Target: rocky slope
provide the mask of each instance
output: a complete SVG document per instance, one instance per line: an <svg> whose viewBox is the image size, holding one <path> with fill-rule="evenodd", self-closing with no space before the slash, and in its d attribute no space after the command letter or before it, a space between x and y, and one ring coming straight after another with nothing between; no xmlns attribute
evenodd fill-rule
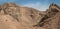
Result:
<svg viewBox="0 0 60 29"><path fill-rule="evenodd" d="M39 19L40 21L40 17L41 17L45 14L43 13L39 13L41 12L35 9L26 7L22 7L18 5L17 5L14 3L5 3L1 5L0 6L0 23L1 21L0 25L0 29L35 29L33 26L33 24L36 24Z"/></svg>
<svg viewBox="0 0 60 29"><path fill-rule="evenodd" d="M39 21L37 25L34 26L46 27L44 28L48 29L60 29L59 26L60 28L59 24L60 26L59 22L60 22L59 20L60 16L60 7L59 6L55 4L51 4L49 8L46 12L48 12L44 15L45 16L41 18L40 23Z"/></svg>
<svg viewBox="0 0 60 29"><path fill-rule="evenodd" d="M59 19L56 18L59 18L59 16L58 16L60 12L60 7L58 5L55 4L51 4L48 10L44 12L39 11L33 8L29 8L29 7L23 7L15 4L15 3L4 3L4 4L0 5L0 29L48 29L49 27L55 29L54 26L58 26L58 25L56 25L56 24L59 24L57 23L55 24L54 26L52 26L55 22L57 20L57 22L60 22L58 21ZM38 24L36 26L40 26L40 27L34 27L35 26L35 24ZM51 22L53 22L52 24ZM51 24L51 27L50 24ZM51 21L51 20L53 20ZM47 22L47 21L49 21ZM57 17L56 16L57 16ZM54 19L53 18L54 18ZM53 21L54 20L54 21Z"/></svg>

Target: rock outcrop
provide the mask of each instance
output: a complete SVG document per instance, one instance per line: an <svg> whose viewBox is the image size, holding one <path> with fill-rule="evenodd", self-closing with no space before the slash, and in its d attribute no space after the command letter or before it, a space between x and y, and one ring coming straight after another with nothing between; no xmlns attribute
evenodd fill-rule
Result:
<svg viewBox="0 0 60 29"><path fill-rule="evenodd" d="M40 22L36 25L35 26L45 27L47 29L59 29L60 25L59 27L60 24L57 22L59 22L59 18L60 8L59 6L55 4L51 4L49 8L46 12L48 12L44 15L45 16L41 18Z"/></svg>

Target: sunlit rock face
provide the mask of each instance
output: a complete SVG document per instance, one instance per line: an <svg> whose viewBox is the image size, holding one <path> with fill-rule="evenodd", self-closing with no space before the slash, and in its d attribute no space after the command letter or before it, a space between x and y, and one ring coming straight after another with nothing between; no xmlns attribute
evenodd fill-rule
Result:
<svg viewBox="0 0 60 29"><path fill-rule="evenodd" d="M47 14L48 14L50 18L46 19L48 20L45 24L46 29L60 29L60 26L59 21L60 23L59 19L60 15L59 17L60 11L60 6L59 6L56 4L51 4L49 8L49 10ZM47 24L47 25L46 26L46 24ZM47 26L48 26L48 27L47 28Z"/></svg>
<svg viewBox="0 0 60 29"><path fill-rule="evenodd" d="M57 16L60 15L60 7L58 5L55 4L52 4L49 6L49 9L47 11L39 11L37 9L34 9L35 8L23 7L16 4L15 3L4 3L4 4L0 5L0 29L57 29L57 26L59 28L59 26L58 25L60 24L56 22L60 22L58 21L60 16ZM40 27L33 27L33 25L37 24L36 26L40 26ZM44 22L42 23L42 22ZM57 25L58 24L58 25ZM56 28L55 28L56 27Z"/></svg>
<svg viewBox="0 0 60 29"><path fill-rule="evenodd" d="M33 28L33 24L36 24L44 14L45 14L33 8L29 8L29 7L23 7L15 4L15 3L4 3L4 4L0 5L0 20L1 20L0 22L1 22L0 25L1 28L0 29L35 29L35 28ZM2 26L2 27L1 26ZM5 27L6 26L6 27Z"/></svg>
<svg viewBox="0 0 60 29"><path fill-rule="evenodd" d="M34 26L45 27L45 29L59 29L60 25L59 27L60 24L58 23L60 22L59 19L60 15L59 17L60 11L60 7L59 6L55 4L51 4L48 10L47 9L45 16L44 14L44 18L43 16L41 20L40 21L40 23L39 21L37 25Z"/></svg>

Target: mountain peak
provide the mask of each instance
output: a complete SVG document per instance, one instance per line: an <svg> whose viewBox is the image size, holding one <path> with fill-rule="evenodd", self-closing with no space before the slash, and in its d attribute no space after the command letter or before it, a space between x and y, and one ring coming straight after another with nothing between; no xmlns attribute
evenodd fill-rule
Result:
<svg viewBox="0 0 60 29"><path fill-rule="evenodd" d="M54 8L59 8L60 10L60 8L57 4L53 3L51 4L50 4L49 8L56 9Z"/></svg>

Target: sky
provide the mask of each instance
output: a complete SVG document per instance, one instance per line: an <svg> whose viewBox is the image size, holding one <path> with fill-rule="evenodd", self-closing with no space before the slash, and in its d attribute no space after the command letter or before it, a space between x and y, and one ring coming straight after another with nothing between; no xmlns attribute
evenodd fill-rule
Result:
<svg viewBox="0 0 60 29"><path fill-rule="evenodd" d="M52 3L55 3L59 5L60 5L60 0L0 0L0 4L2 4L6 2L13 2L19 5L26 7L31 7L41 11L44 11L50 7L48 6Z"/></svg>

